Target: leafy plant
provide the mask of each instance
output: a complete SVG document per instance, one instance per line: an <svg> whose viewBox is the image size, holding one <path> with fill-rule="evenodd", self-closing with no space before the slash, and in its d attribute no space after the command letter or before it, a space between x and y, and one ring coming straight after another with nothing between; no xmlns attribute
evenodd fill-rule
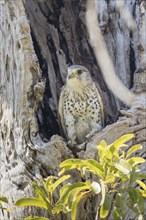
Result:
<svg viewBox="0 0 146 220"><path fill-rule="evenodd" d="M84 184L88 185L88 189L80 191L76 193L72 193L72 188L66 196L66 201L65 206L71 211L72 215L72 220L76 220L76 216L77 206L74 205L82 199L81 195L88 196L91 194L91 191L97 194L101 193L101 199L99 207L97 209L97 214L96 219L101 218L106 218L110 213L112 205L114 206L113 219L115 220L124 219L124 215L127 207L134 211L138 218L139 219L143 219L144 207L144 198L146 198L146 186L140 179L146 179L146 175L140 173L139 165L145 162L144 158L138 157L130 157L132 153L136 152L138 150L142 149L142 145L134 145L126 152L122 149L128 146L125 143L131 140L134 136L133 134L129 134L123 136L117 140L113 143L109 145L104 141L101 141L97 148L98 153L99 157L98 161L91 159L86 160L76 159L69 159L61 163L60 166L63 169L59 172L61 176L65 172L76 168L80 173L82 177L85 177L88 172L98 177L98 181L94 181L90 183L89 181L85 181ZM74 198L72 204L69 203L71 194L74 194ZM136 182L143 189L136 188ZM78 186L76 190L80 187ZM113 201L113 197L115 198Z"/></svg>
<svg viewBox="0 0 146 220"><path fill-rule="evenodd" d="M23 198L16 201L15 204L17 206L34 206L45 209L52 217L56 215L54 214L61 212L59 211L63 211L67 212L66 209L66 207L62 204L58 202L56 204L55 200L54 195L53 195L56 188L63 182L69 178L70 178L70 175L65 175L59 178L58 178L54 176L50 176L45 180L40 180L40 184L38 185L37 183L33 182L32 183L32 188L34 189L36 196L32 198ZM48 218L36 216L34 217L30 216L27 218L24 219L27 220L48 220Z"/></svg>
<svg viewBox="0 0 146 220"><path fill-rule="evenodd" d="M59 174L60 178L50 176L45 180L41 180L41 186L40 186L33 182L32 185L35 191L36 195L34 198L23 198L14 203L18 206L35 206L46 209L53 218L61 212L66 213L71 212L71 216L72 220L76 220L77 211L78 205L81 200L90 196L96 193L101 198L95 219L106 218L109 214L113 215L113 220L124 220L125 212L128 206L135 213L139 220L143 220L144 206L144 198L146 198L146 186L142 180L142 179L146 179L146 174L141 174L140 170L138 166L146 161L140 157L131 157L131 155L137 151L142 149L142 145L134 145L126 152L122 149L128 146L125 143L131 140L135 136L132 134L128 134L123 136L108 146L105 141L101 141L97 148L99 158L98 160L90 159L85 160L72 158L64 161L59 165L62 169ZM61 176L67 171L71 171L73 169L77 169L84 181L71 184L69 183L65 184L60 190L59 200L55 201L54 192L59 185L70 178L70 175ZM27 220L47 220L43 217L28 217ZM92 174L92 178L89 180L85 180L88 173ZM113 213L110 212L114 206Z"/></svg>

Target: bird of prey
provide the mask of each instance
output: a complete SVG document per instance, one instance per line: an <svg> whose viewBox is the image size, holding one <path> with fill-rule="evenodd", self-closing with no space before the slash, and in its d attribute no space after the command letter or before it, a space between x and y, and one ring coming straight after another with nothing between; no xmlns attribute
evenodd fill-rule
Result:
<svg viewBox="0 0 146 220"><path fill-rule="evenodd" d="M86 139L86 135L101 131L104 124L104 112L103 101L99 91L96 86L91 77L91 75L87 68L83 66L79 65L73 65L68 68L68 72L66 84L63 87L60 95L59 104L59 114L60 120L65 137L73 144L82 144Z"/></svg>

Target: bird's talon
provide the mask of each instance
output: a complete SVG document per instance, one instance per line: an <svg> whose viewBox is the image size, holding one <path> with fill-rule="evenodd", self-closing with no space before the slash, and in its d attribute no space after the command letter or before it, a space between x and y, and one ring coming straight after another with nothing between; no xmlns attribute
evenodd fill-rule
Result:
<svg viewBox="0 0 146 220"><path fill-rule="evenodd" d="M86 137L85 137L88 142L91 137L91 136L90 132L87 136L86 134Z"/></svg>
<svg viewBox="0 0 146 220"><path fill-rule="evenodd" d="M86 146L86 142L83 143L79 145L78 144L78 149L83 150L85 150Z"/></svg>
<svg viewBox="0 0 146 220"><path fill-rule="evenodd" d="M68 143L68 147L72 150L78 152L85 149L86 142L85 144L85 142L79 145L74 141L70 141L69 139Z"/></svg>
<svg viewBox="0 0 146 220"><path fill-rule="evenodd" d="M87 136L86 134L86 140L89 141L91 137L92 138L97 132L98 131L94 131L90 132Z"/></svg>

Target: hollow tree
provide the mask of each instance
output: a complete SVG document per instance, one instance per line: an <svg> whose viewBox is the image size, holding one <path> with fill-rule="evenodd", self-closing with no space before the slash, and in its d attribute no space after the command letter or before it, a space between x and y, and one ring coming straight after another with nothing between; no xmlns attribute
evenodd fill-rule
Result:
<svg viewBox="0 0 146 220"><path fill-rule="evenodd" d="M16 208L13 203L17 198L31 196L32 193L29 182L38 178L57 174L59 170L59 163L70 157L89 158L94 158L95 152L95 146L103 139L110 143L122 135L128 133L134 133L135 137L134 142L143 144L143 150L138 154L143 157L146 157L146 109L145 105L146 101L146 40L145 36L146 32L146 9L145 2L140 0L127 0L126 4L136 20L136 32L131 32L115 7L115 1L106 0L98 1L98 21L117 74L126 86L138 95L141 100L141 105L129 109L111 93L103 78L92 48L85 20L86 5L84 0L0 0L1 17L1 33L0 37L1 47L0 101L0 125L1 173L1 193L8 197L13 212L9 215L7 212L1 213L1 219L20 219L30 214L39 214L48 215L41 210L26 208ZM78 152L75 152L68 148L67 142L61 135L57 113L57 109L58 101L62 85L65 83L67 72L67 67L73 64L80 64L86 66L92 74L92 78L99 84L106 104L107 115L106 126L102 131L96 134L86 143L86 147ZM79 219L94 219L95 212L93 202L87 201L82 208L84 211L79 213ZM55 219L69 219L71 218L60 215ZM146 165L143 163L142 170L146 170ZM127 213L126 219L130 218L131 213Z"/></svg>

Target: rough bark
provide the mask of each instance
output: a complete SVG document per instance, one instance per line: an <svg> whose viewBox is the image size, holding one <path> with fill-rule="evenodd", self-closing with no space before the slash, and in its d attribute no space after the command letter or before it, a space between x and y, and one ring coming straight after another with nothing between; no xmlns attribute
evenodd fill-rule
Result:
<svg viewBox="0 0 146 220"><path fill-rule="evenodd" d="M123 20L116 11L114 1L100 1L98 6L100 27L104 36L110 54L114 63L117 73L127 87L133 89L139 96L141 100L141 106L118 113L117 109L123 107L122 103L110 93L104 81L94 56L88 35L85 22L85 1L81 0L24 0L0 0L1 22L1 33L0 37L1 47L1 65L0 88L0 125L1 175L1 194L7 196L13 210L9 217L8 212L1 213L0 219L20 219L32 213L46 215L43 211L30 208L16 208L13 204L16 199L33 195L28 181L35 180L39 177L45 177L49 175L56 175L59 170L59 163L70 157L74 157L74 153L68 148L65 140L57 134L60 134L59 125L57 115L57 105L61 86L65 83L67 66L73 64L81 64L86 66L92 74L94 80L100 85L106 104L108 115L107 123L112 123L111 125L107 125L104 129L89 140L85 149L80 151L75 155L81 158L94 158L96 154L95 146L103 139L110 143L122 135L128 133L135 133L135 137L134 142L143 144L143 150L138 153L146 159L146 109L145 105L146 101L146 64L145 55L146 51L145 34L145 25L146 11L143 1L130 0L126 2L136 20L137 28L136 33L131 33ZM87 201L82 208L83 211L79 213L78 219L95 219L94 201ZM129 212L125 219L135 218ZM59 216L58 219L70 219L70 217ZM143 164L142 171L146 171L146 164Z"/></svg>

